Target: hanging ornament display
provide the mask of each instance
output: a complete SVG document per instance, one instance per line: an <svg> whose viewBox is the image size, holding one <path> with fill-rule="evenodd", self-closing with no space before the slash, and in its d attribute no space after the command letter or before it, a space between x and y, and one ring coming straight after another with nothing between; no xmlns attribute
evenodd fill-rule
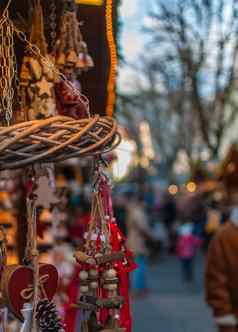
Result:
<svg viewBox="0 0 238 332"><path fill-rule="evenodd" d="M91 219L88 226L88 230L85 234L85 244L83 249L76 252L75 256L82 269L79 274L80 290L80 301L73 306L79 308L82 316L81 327L82 332L86 331L92 325L96 328L100 328L100 331L109 331L114 332L127 331L131 331L131 321L129 304L128 285L128 273L135 268L132 255L125 246L125 239L119 230L113 217L113 213L111 197L111 190L108 177L103 173L100 165L98 164L95 174L94 188L92 200L92 206Z"/></svg>
<svg viewBox="0 0 238 332"><path fill-rule="evenodd" d="M77 17L77 12L72 5L71 8L65 11L62 16L60 27L59 37L56 44L56 64L60 70L72 83L77 89L81 90L81 86L77 78L81 71L86 71L94 66L93 60L88 53L87 45L84 41L80 29L80 23ZM81 102L62 81L56 84L57 107L59 114L73 117L78 119L86 116L85 111Z"/></svg>
<svg viewBox="0 0 238 332"><path fill-rule="evenodd" d="M20 80L23 111L25 115L25 120L32 120L46 118L56 115L56 106L54 90L55 75L49 67L38 57L37 58L29 49L25 57L24 57L20 75ZM43 56L50 61L54 60L48 53L48 48L44 33L43 11L41 5L40 0L37 0L33 11L32 26L30 38L30 42L34 45L36 45Z"/></svg>
<svg viewBox="0 0 238 332"><path fill-rule="evenodd" d="M24 316L22 310L28 304L30 304L32 308L32 315L31 328L36 328L37 324L36 313L38 304L40 299L47 299L47 301L51 301L56 293L58 284L58 273L54 265L39 263L39 253L37 247L37 220L36 216L37 188L38 181L34 170L27 183L27 207L28 217L27 215L28 226L27 243L25 257L25 265L5 265L2 272L1 279L1 290L4 302L8 307L9 309L19 320L24 321Z"/></svg>
<svg viewBox="0 0 238 332"><path fill-rule="evenodd" d="M65 12L62 23L63 44L56 44L56 54L57 68L48 52L44 32L43 14L40 0L35 0L32 29L29 42L24 33L16 28L8 13L9 1L0 21L0 50L4 48L3 41L7 43L6 52L0 53L2 67L0 81L3 95L1 99L2 107L8 126L0 127L0 170L13 169L27 167L24 175L27 179L26 188L26 197L27 241L24 261L17 265L6 265L3 242L0 237L0 260L1 266L0 285L3 305L7 307L14 316L24 323L21 331L47 331L64 332L64 328L58 317L54 306L51 302L57 290L58 274L54 265L40 263L37 242L37 204L50 206L50 200L54 198L46 179L42 175L39 165L62 161L74 157L96 156L109 151L115 147L120 141L116 123L112 118L98 116L90 117L88 99L82 95L74 74L75 70L87 70L93 66L92 60L88 54L86 45L83 41L79 28L76 12L72 11ZM113 332L130 331L130 317L128 301L128 274L134 267L131 257L124 244L124 240L115 223L113 217L109 183L98 161L96 169L91 218L85 238L84 250L76 252L75 256L80 265L80 300L73 305L82 309L81 325L83 331L99 329ZM10 126L13 102L13 83L15 71L15 57L13 47L13 33L27 46L20 75L20 81L24 122ZM65 96L60 102L60 113L67 116L56 116L55 87L57 96ZM48 195L44 195L42 187L46 188ZM85 116L89 118L78 119ZM59 85L55 85L56 79Z"/></svg>
<svg viewBox="0 0 238 332"><path fill-rule="evenodd" d="M70 73L77 71L86 71L94 66L93 60L92 59L88 52L87 45L84 40L80 28L80 23L77 17L77 11L73 5L71 8L63 13L61 20L59 37L56 44L56 64L62 71L71 69Z"/></svg>
<svg viewBox="0 0 238 332"><path fill-rule="evenodd" d="M70 158L101 154L109 151L119 144L120 139L117 130L117 124L112 118L106 117L90 117L89 106L88 100L71 81L61 72L56 67L49 57L44 55L44 39L41 39L42 53L39 47L29 42L26 36L23 32L16 28L8 14L3 21L7 21L7 24L13 27L17 38L26 45L28 50L32 56L33 62L39 70L40 74L46 73L57 77L60 82L66 87L73 99L66 104L72 106L72 110L78 114L78 109L88 116L88 119L74 121L72 117L58 116L52 116L48 117L52 109L47 107L46 113L39 108L33 109L31 99L29 105L25 103L28 84L24 84L24 78L29 79L29 67L25 66L26 72L23 65L22 73L27 74L22 76L21 75L23 103L26 107L25 118L33 117L34 121L26 121L20 124L14 125L7 127L0 127L0 138L1 142L0 149L1 156L0 161L0 170L21 168L38 162L45 163L62 161ZM39 9L39 17L36 15L39 22L39 26L42 27L42 10L39 0L37 0L37 5ZM39 78L33 85L39 93L36 85L49 80L44 76L41 81L39 74ZM43 94L45 99L51 103L47 93ZM41 31L40 36L42 37L43 29L32 29L37 32ZM43 71L41 69L40 64L44 65ZM10 54L10 58L14 58L14 54ZM42 90L48 90L43 85ZM37 100L39 101L37 94L34 94ZM47 119L39 119L37 118L47 117Z"/></svg>

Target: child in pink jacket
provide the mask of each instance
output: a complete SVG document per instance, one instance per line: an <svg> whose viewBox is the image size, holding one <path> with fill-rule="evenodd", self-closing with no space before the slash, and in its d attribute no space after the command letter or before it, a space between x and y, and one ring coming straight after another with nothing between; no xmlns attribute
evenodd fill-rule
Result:
<svg viewBox="0 0 238 332"><path fill-rule="evenodd" d="M185 223L179 227L178 234L178 238L176 246L176 251L177 255L180 260L183 279L187 282L189 282L193 281L194 273L194 264L193 264L196 253L199 246L201 245L202 241L197 237L193 235L193 225L190 223Z"/></svg>

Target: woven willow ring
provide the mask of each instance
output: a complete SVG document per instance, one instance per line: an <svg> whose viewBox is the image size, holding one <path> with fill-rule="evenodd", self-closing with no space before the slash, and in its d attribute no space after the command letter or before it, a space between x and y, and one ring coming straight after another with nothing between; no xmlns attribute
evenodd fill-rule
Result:
<svg viewBox="0 0 238 332"><path fill-rule="evenodd" d="M106 153L116 147L120 140L120 137L117 131L117 124L112 118L95 116L91 118L77 120L67 117L61 116L57 116L46 119L25 122L7 127L0 127L0 170L21 168L37 162L44 163L53 162L57 162L76 157L83 157Z"/></svg>

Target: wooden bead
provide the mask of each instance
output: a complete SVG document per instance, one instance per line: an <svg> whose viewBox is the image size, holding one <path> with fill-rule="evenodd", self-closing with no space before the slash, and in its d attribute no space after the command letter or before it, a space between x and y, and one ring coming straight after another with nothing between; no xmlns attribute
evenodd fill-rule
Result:
<svg viewBox="0 0 238 332"><path fill-rule="evenodd" d="M81 285L80 288L80 292L83 293L87 293L89 291L89 287L86 285Z"/></svg>
<svg viewBox="0 0 238 332"><path fill-rule="evenodd" d="M98 271L95 269L90 269L89 271L89 275L91 278L95 278L98 277Z"/></svg>
<svg viewBox="0 0 238 332"><path fill-rule="evenodd" d="M104 284L103 288L107 290L113 291L111 290L117 290L118 286L117 284Z"/></svg>
<svg viewBox="0 0 238 332"><path fill-rule="evenodd" d="M98 287L98 282L96 281L92 281L94 282L90 282L90 288L93 289L97 289Z"/></svg>
<svg viewBox="0 0 238 332"><path fill-rule="evenodd" d="M117 275L117 271L114 269L110 269L106 271L105 274L105 278L108 279L112 279L116 277Z"/></svg>

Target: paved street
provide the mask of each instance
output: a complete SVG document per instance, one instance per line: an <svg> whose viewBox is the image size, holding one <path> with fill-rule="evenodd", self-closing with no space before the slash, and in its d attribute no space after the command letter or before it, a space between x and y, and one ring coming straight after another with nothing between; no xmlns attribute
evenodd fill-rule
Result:
<svg viewBox="0 0 238 332"><path fill-rule="evenodd" d="M138 300L133 303L134 319L134 332L215 332L210 312L203 300L203 260L199 257L196 264L196 280L193 285L184 285L181 281L179 266L175 258L167 258L157 265L150 268L149 275L149 285L152 290L152 294L142 301Z"/></svg>

